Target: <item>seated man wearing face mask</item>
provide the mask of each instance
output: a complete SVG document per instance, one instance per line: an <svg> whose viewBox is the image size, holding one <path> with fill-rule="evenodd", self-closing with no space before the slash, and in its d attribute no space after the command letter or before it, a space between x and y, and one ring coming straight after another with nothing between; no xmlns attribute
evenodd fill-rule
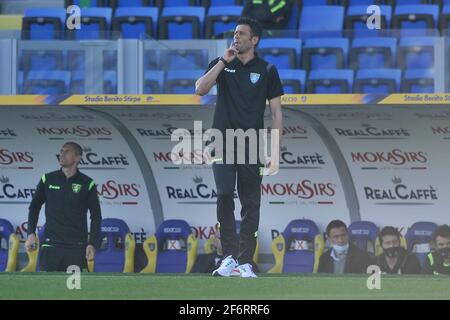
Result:
<svg viewBox="0 0 450 320"><path fill-rule="evenodd" d="M374 264L378 265L382 273L393 274L421 274L421 269L420 262L414 254L408 254L407 250L400 245L401 235L397 229L391 226L385 226L378 235L381 247L383 248L383 253L375 258Z"/></svg>
<svg viewBox="0 0 450 320"><path fill-rule="evenodd" d="M318 270L319 273L334 273L338 274L347 273L365 273L369 264L369 256L355 245L349 242L348 237L347 227L345 223L339 220L333 220L328 225L326 230L327 236L332 246L329 250L324 252L320 258Z"/></svg>
<svg viewBox="0 0 450 320"><path fill-rule="evenodd" d="M433 235L433 240L435 247L435 251L428 254L427 258L425 261L423 271L424 274L433 274L437 275L442 274L450 274L450 226L446 225L440 225L435 231Z"/></svg>

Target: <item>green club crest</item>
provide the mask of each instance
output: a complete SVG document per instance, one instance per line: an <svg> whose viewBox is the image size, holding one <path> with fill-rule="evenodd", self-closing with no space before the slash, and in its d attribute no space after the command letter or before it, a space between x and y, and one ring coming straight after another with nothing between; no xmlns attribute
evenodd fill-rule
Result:
<svg viewBox="0 0 450 320"><path fill-rule="evenodd" d="M72 184L72 188L73 192L77 194L78 193L81 191L82 185L80 184Z"/></svg>

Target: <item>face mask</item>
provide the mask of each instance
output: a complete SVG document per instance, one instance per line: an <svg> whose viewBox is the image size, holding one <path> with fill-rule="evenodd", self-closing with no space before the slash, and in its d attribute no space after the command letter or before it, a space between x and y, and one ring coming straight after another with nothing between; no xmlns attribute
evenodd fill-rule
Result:
<svg viewBox="0 0 450 320"><path fill-rule="evenodd" d="M438 252L444 260L445 259L450 259L450 247L446 247L446 248L439 249Z"/></svg>
<svg viewBox="0 0 450 320"><path fill-rule="evenodd" d="M336 245L338 244L333 245L333 249L336 254L339 255L346 255L348 252L349 245L348 243L344 245Z"/></svg>
<svg viewBox="0 0 450 320"><path fill-rule="evenodd" d="M401 247L391 247L384 250L384 251L387 257L391 257L390 258L398 256L401 251Z"/></svg>

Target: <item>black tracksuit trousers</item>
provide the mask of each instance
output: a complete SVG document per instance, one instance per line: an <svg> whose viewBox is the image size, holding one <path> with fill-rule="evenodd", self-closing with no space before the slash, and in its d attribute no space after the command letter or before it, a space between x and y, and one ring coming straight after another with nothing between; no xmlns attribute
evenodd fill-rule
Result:
<svg viewBox="0 0 450 320"><path fill-rule="evenodd" d="M252 263L256 245L256 240L259 223L260 213L261 188L262 176L260 173L261 164L231 164L213 163L213 171L218 195L217 204L217 217L220 224L221 243L224 257L231 255L239 260L239 264ZM242 206L241 215L240 233L237 236L236 229L236 225L234 213L235 206L234 201L234 193L237 180L237 191Z"/></svg>

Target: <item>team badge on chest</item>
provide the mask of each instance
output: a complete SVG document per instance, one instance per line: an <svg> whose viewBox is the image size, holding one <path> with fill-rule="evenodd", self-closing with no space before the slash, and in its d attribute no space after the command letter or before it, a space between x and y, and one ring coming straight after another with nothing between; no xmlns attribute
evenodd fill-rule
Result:
<svg viewBox="0 0 450 320"><path fill-rule="evenodd" d="M260 78L260 74L258 73L250 73L250 82L251 80L252 84L255 84Z"/></svg>

